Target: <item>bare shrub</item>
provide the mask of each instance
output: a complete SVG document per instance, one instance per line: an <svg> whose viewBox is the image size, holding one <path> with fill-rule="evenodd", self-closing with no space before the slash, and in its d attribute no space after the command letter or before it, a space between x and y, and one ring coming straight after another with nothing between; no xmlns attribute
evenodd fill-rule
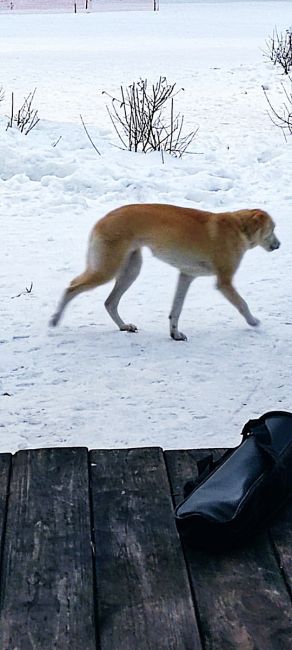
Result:
<svg viewBox="0 0 292 650"><path fill-rule="evenodd" d="M266 49L263 53L275 64L273 65L279 64L283 69L285 74L288 74L292 67L292 28L287 29L284 33L279 33L275 27L272 37L271 35L266 42Z"/></svg>
<svg viewBox="0 0 292 650"><path fill-rule="evenodd" d="M282 129L284 135L285 137L287 133L292 135L292 84L290 84L290 91L288 91L284 84L281 84L284 92L285 98L283 104L279 108L275 108L270 99L267 92L266 88L263 87L263 91L270 109L269 115L273 123L277 126Z"/></svg>
<svg viewBox="0 0 292 650"><path fill-rule="evenodd" d="M102 93L111 98L111 108L107 107L109 116L123 148L134 152L165 151L176 157L182 157L195 137L198 129L183 136L184 116L174 111L174 98L183 88L176 90L176 83L170 85L164 77L160 77L156 83L149 86L147 79L141 79L137 82L134 82L125 88L121 85L120 92L120 97L114 97L105 91Z"/></svg>
<svg viewBox="0 0 292 650"><path fill-rule="evenodd" d="M32 106L34 100L36 89L33 90L24 100L22 105L16 112L14 105L14 93L12 93L11 102L11 109L9 121L7 125L7 129L13 127L15 124L19 130L26 135L34 128L39 121L38 114L38 110Z"/></svg>

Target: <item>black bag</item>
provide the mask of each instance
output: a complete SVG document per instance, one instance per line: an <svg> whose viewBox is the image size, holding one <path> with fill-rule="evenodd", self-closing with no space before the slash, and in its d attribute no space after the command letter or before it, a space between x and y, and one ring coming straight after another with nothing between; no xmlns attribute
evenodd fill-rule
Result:
<svg viewBox="0 0 292 650"><path fill-rule="evenodd" d="M287 500L292 494L292 413L280 411L271 411L254 420L247 422L242 431L243 439L239 446L229 451L216 463L212 463L212 468L200 474L200 464L198 463L199 477L193 490L176 509L175 516L178 529L183 538L193 546L214 550L223 550L247 541L252 535L262 528ZM205 464L210 465L210 457L208 457Z"/></svg>

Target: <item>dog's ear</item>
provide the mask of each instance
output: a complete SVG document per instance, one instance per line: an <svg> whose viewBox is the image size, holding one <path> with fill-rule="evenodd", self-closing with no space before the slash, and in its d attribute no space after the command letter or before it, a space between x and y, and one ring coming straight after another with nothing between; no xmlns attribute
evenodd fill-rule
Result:
<svg viewBox="0 0 292 650"><path fill-rule="evenodd" d="M267 214L263 210L257 209L252 210L247 210L242 222L243 231L250 241L253 241L257 233L262 230L265 225L267 218Z"/></svg>

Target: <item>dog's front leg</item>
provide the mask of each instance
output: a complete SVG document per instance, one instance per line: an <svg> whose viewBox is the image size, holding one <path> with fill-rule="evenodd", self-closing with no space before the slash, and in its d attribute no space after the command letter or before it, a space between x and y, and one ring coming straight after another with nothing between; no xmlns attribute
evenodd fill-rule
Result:
<svg viewBox="0 0 292 650"><path fill-rule="evenodd" d="M192 276L185 274L181 272L178 281L171 310L169 317L170 321L170 335L173 339L178 341L187 340L187 337L182 332L178 331L178 322L182 309L187 292L190 285L194 278Z"/></svg>
<svg viewBox="0 0 292 650"><path fill-rule="evenodd" d="M250 326L258 326L260 323L260 321L252 315L246 302L240 295L233 286L231 280L228 280L218 277L217 282L217 287L232 305L233 304L242 315Z"/></svg>

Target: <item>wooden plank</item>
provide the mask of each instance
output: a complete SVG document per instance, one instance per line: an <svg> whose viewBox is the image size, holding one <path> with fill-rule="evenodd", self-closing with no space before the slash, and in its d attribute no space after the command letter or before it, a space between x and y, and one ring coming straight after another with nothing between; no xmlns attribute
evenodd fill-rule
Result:
<svg viewBox="0 0 292 650"><path fill-rule="evenodd" d="M13 459L12 472L3 559L1 591L0 647L4 650L77 650L95 650L94 610L88 472L88 455L85 449L46 449L18 452Z"/></svg>
<svg viewBox="0 0 292 650"><path fill-rule="evenodd" d="M185 548L185 552L198 611L205 650L215 650L228 648L228 650L277 650L292 647L292 612L290 599L267 534L262 534L251 543L239 550L222 554L215 554ZM200 450L199 452L177 451L166 452L165 456L176 505L183 499L183 484L196 474L196 460L211 450Z"/></svg>
<svg viewBox="0 0 292 650"><path fill-rule="evenodd" d="M199 650L201 646L185 563L174 521L170 491L162 451L157 448L128 450L94 451L90 454L90 467L96 555L95 560L100 636L100 650L127 650L136 648L140 650Z"/></svg>
<svg viewBox="0 0 292 650"><path fill-rule="evenodd" d="M2 555L3 544L5 527L6 522L7 506L7 500L9 488L9 484L11 467L11 454L0 454L0 555ZM1 556L0 559L1 562Z"/></svg>
<svg viewBox="0 0 292 650"><path fill-rule="evenodd" d="M271 526L271 535L275 548L276 556L277 556L280 568L283 573L284 577L291 598L292 600L292 500L290 500L288 505L282 509Z"/></svg>

